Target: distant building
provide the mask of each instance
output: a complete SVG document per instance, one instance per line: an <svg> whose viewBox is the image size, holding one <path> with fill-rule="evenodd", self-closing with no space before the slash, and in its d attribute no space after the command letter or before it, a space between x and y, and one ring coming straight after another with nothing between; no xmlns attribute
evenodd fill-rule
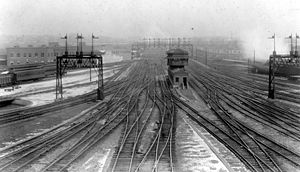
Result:
<svg viewBox="0 0 300 172"><path fill-rule="evenodd" d="M0 55L0 66L5 66L7 63L7 55Z"/></svg>
<svg viewBox="0 0 300 172"><path fill-rule="evenodd" d="M56 57L56 56L63 55L65 52L65 46L60 46L58 42L49 42L48 46L44 45L43 45L39 47L35 47L31 45L29 45L26 47L21 47L17 46L11 47L6 49L7 57L6 63L8 67L9 66L18 64L35 63L50 63L55 61ZM77 50L77 46L68 46L68 52L69 54L73 54L75 55ZM82 46L83 52L91 52L91 46L87 46L83 41ZM79 52L81 49L81 44L79 44L78 49Z"/></svg>

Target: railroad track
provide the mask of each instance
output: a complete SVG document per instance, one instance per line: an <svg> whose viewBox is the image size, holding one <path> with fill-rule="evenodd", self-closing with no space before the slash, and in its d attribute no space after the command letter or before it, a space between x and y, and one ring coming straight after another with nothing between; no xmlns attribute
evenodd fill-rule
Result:
<svg viewBox="0 0 300 172"><path fill-rule="evenodd" d="M299 155L295 154L295 153L285 149L285 147L280 147L281 151L278 150L280 146L272 147L276 144L269 139L267 144L265 140L259 140L257 136L260 134L254 135L255 132L250 130L244 127L240 128L242 126L234 127L235 123L226 117L220 118L222 119L211 120L203 116L197 112L194 108L190 106L182 100L174 97L177 106L190 116L196 122L203 127L222 143L238 157L251 171L282 171L278 164L278 162L274 160L274 157L270 156L269 152L277 153L277 156L283 156L291 161L289 162L299 167ZM297 158L289 158L290 154ZM220 116L225 112L218 112ZM287 153L282 154L283 149Z"/></svg>
<svg viewBox="0 0 300 172"><path fill-rule="evenodd" d="M45 171L52 169L56 170L60 169L62 170L67 167L69 163L73 162L78 156L84 153L86 149L92 146L98 140L106 135L114 128L119 125L120 121L124 118L121 114L123 114L122 105L126 103L125 99L127 98L126 92L122 92L122 95L118 101L105 103L105 102L99 104L99 109L95 110L95 109L79 120L68 123L39 136L22 142L1 150L1 171L17 171L27 167L31 163L35 162L46 154L52 151L60 145L75 136L80 138L73 145L63 152L49 164L41 170ZM127 90L129 85L127 81L126 83L119 83L120 88L118 90L123 89ZM61 163L61 161L65 161L65 165L56 165ZM99 123L100 120L105 121L105 124ZM71 156L71 158L67 161L65 160ZM76 152L76 157L73 153ZM114 94L120 93L118 91Z"/></svg>
<svg viewBox="0 0 300 172"><path fill-rule="evenodd" d="M55 102L48 104L35 107L27 107L18 109L14 109L10 110L0 111L0 125L6 124L33 117L37 116L42 115L49 112L53 112L60 109L70 107L84 103L90 102L96 100L96 92L95 90L85 94L62 100L64 101ZM113 81L127 68L123 68L113 76L109 78L108 79L104 88L105 95L108 96L112 94L117 88L119 85L126 81L126 79L119 80L117 81ZM76 86L71 86L74 87L78 87Z"/></svg>
<svg viewBox="0 0 300 172"><path fill-rule="evenodd" d="M121 114L123 110L120 110L120 106L126 102L124 99L128 96L123 93L123 96L117 101L110 104L106 105L106 102L101 102L95 111L95 109L79 120L70 122L66 124L52 130L39 136L22 142L1 150L1 164L0 171L17 171L27 166L31 163L42 157L50 151L56 148L72 137L79 136L80 139L75 142L70 148L66 150L46 167L42 170L47 170L51 168L55 170L59 169L55 165L66 158L66 157L71 155L71 153L75 151L80 151L75 155L78 156L85 149L94 143L96 138L98 139L101 138L108 133L115 127L119 124L115 122L123 118ZM103 121L109 121L105 124L97 123L102 120ZM120 88L126 89L128 86L128 84L123 84L124 86ZM68 163L61 167L61 169L64 169ZM73 156L72 159L76 159Z"/></svg>
<svg viewBox="0 0 300 172"><path fill-rule="evenodd" d="M254 91L258 91L258 90L262 91L261 95L265 96L267 95L268 87L268 80L267 76L256 75L254 74L248 73L244 71L234 67L230 68L219 68L218 66L218 71L214 71L214 75L218 75L222 77L227 76L231 79L229 80L234 80L234 82L238 82L242 85L249 90L249 88ZM284 81L277 79L276 82L276 89L277 89L276 93L276 97L279 99L296 103L300 103L300 94L296 92L290 92L291 89L294 89L299 90L300 88L298 85L294 84L288 83L288 81Z"/></svg>
<svg viewBox="0 0 300 172"><path fill-rule="evenodd" d="M134 112L127 117L126 123L123 131L123 135L118 148L115 152L108 171L173 171L173 153L172 148L174 143L173 139L174 133L174 109L170 109L171 103L167 101L165 91L168 91L166 85L154 79L157 75L156 74L149 78L150 83L147 87L142 89L140 97L145 97L140 99L141 103L136 106L141 106L141 110ZM150 118L153 118L154 111L159 112L159 116L156 121L155 125L155 129L153 129L154 134L145 134L146 133L147 124ZM152 70L154 73L155 69L153 66ZM145 76L142 78L147 78L150 76Z"/></svg>
<svg viewBox="0 0 300 172"><path fill-rule="evenodd" d="M61 109L78 105L84 103L91 102L96 100L96 91L92 91L92 92L82 95L77 96L61 101L35 107L31 107L19 109L17 109L10 111L6 112L1 112L0 115L0 125L7 124L13 122L19 121L25 119L42 115L46 113L53 112ZM116 90L118 85L122 83L122 81L120 81L113 84L108 84L109 88L108 86L104 91L106 96L110 95Z"/></svg>
<svg viewBox="0 0 300 172"><path fill-rule="evenodd" d="M237 92L238 88L236 90L232 90L232 88L236 88L236 86L231 85L231 87L226 88L225 86L221 86L216 82L210 79L205 78L197 79L192 73L192 79L191 81L193 85L203 85L204 83L205 90L202 89L200 93L202 92L202 96L209 100L209 97L215 94L214 91L218 91L218 96L222 101L235 110L243 114L247 115L247 117L251 118L259 122L263 122L267 125L273 128L277 128L276 130L283 130L292 132L288 135L295 139L300 139L294 137L300 134L293 130L299 131L299 123L295 122L297 119L297 113L284 109L280 107L269 105L269 103L263 99L259 99L259 97L254 97L253 95L241 92ZM283 124L289 126L287 127L278 128L276 127ZM204 81L207 83L212 82L208 85L205 85ZM290 130L291 126L294 129ZM209 94L205 96L204 93ZM209 88L215 88L213 90ZM285 135L287 134L283 132Z"/></svg>
<svg viewBox="0 0 300 172"><path fill-rule="evenodd" d="M264 100L261 96L254 95L251 91L240 85L225 76L222 78L219 74L215 75L213 71L208 75L206 71L202 72L192 69L191 78L189 84L198 94L211 108L214 112L215 116L208 119L201 115L194 109L186 104L185 106L183 100L177 99L181 108L188 113L194 113L193 119L203 124L205 122L211 126L204 126L208 130L234 153L253 171L283 171L280 165L282 161L298 168L300 167L300 155L290 148L280 143L264 133L259 132L240 121L229 111L231 108L244 115L249 118L253 119L260 123L269 127L287 137L290 137L292 140L299 141L299 122L297 122L297 114L294 112L285 108L270 105L268 101Z"/></svg>
<svg viewBox="0 0 300 172"><path fill-rule="evenodd" d="M108 101L99 103L98 106L87 112L79 118L78 118L40 135L22 142L0 150L0 171L15 171L30 170L33 164L40 166L39 171L63 171L69 168L72 164L95 146L101 140L111 133L114 129L122 124L128 126L125 133L129 133L128 129L135 130L135 134L144 130L139 127L135 128L130 121L137 119L136 116L130 116L137 114L135 109L142 105L144 110L148 109L150 113L145 117L136 120L136 124L141 123L141 119L149 119L153 113L149 110L154 108L155 104L159 104L155 101L161 97L160 106L164 108L163 115L170 111L166 104L161 96L154 92L149 91L149 83L153 83L153 77L140 77L148 75L146 70L141 74L136 71L142 71L146 66L142 63L138 63L132 70L129 75L125 80L125 82L121 82ZM170 123L162 122L160 125L159 134L156 134L156 143L160 144L157 146L152 145L151 149L149 149L148 158L152 156L154 150L156 150L156 155L153 160L153 169L163 169L162 164L168 164L169 167L171 162L165 163L164 161L168 159L164 156L170 156L170 150L172 132L167 136L167 142L162 140L161 133L168 131L170 132ZM135 159L132 163L132 169L144 168L145 163L145 159L139 157L141 161L137 164ZM41 161L44 157L51 156L56 150L60 152L54 157ZM67 147L61 146L66 143L70 145ZM152 99L152 104L148 102ZM124 136L122 140L127 140ZM137 166L133 167L133 163ZM169 117L165 119L171 119Z"/></svg>

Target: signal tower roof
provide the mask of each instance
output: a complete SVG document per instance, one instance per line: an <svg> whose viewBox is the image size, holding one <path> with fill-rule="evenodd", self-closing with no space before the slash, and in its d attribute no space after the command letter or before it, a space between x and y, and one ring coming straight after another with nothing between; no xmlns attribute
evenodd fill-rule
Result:
<svg viewBox="0 0 300 172"><path fill-rule="evenodd" d="M179 56L177 55L182 56L188 56L188 52L179 48L175 48L177 49L171 49L167 51L167 53L168 57L173 56Z"/></svg>

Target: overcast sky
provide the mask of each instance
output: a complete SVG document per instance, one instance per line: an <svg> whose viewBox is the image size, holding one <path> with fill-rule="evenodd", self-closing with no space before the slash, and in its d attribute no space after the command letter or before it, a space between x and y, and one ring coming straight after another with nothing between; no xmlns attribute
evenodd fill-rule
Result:
<svg viewBox="0 0 300 172"><path fill-rule="evenodd" d="M232 35L246 40L248 48L259 48L254 46L267 42L265 38L271 36L274 32L278 35L278 39L282 39L292 33L300 32L300 0L0 0L0 34L52 34L77 33L89 34L93 32L102 35L116 37L173 37L228 36Z"/></svg>

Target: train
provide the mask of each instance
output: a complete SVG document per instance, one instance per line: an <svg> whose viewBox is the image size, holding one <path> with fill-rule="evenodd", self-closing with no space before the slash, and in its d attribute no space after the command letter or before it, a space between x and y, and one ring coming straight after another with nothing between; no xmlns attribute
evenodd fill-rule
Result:
<svg viewBox="0 0 300 172"><path fill-rule="evenodd" d="M8 70L1 73L0 74L0 87L10 86L13 85L29 81L42 79L56 74L56 63L50 63L48 64L29 64L15 65L8 67Z"/></svg>

